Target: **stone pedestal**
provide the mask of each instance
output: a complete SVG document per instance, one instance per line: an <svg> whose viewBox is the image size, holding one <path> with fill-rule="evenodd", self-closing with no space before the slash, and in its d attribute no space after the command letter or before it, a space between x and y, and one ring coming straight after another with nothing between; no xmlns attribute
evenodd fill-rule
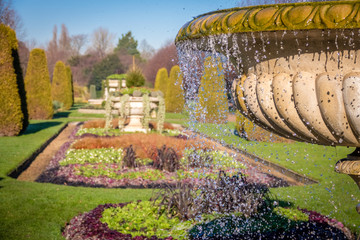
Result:
<svg viewBox="0 0 360 240"><path fill-rule="evenodd" d="M347 156L348 157L337 162L335 168L336 172L346 174L350 176L356 183L360 190L360 148L356 148L356 150L352 153ZM359 203L356 208L357 211L360 215L360 203Z"/></svg>
<svg viewBox="0 0 360 240"><path fill-rule="evenodd" d="M144 132L148 131L144 127L141 121L144 116L143 109L143 98L141 97L130 97L129 102L129 113L130 111L129 119L129 123L124 129L125 132Z"/></svg>
<svg viewBox="0 0 360 240"><path fill-rule="evenodd" d="M126 104L125 107L125 117L129 120L129 124L125 126L123 130L126 132L142 132L146 133L148 129L145 129L143 125L142 121L144 117L143 101L143 97L129 97L128 101L127 103L123 102L121 102L121 97L113 97L112 100L113 104L113 108L118 110L119 112L122 107L122 104ZM156 117L156 113L155 109L158 107L159 99L156 97L151 97L149 98L150 104L150 113L155 113L155 117ZM151 117L154 118L153 114Z"/></svg>

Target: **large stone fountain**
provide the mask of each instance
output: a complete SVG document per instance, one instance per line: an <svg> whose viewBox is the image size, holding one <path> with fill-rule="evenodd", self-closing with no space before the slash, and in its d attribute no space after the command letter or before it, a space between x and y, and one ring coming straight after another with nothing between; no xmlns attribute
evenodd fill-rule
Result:
<svg viewBox="0 0 360 240"><path fill-rule="evenodd" d="M241 77L233 83L233 94L237 102L237 108L249 119L265 129L291 139L324 145L356 147L356 150L345 159L340 160L336 165L336 171L347 174L353 178L360 188L360 0L350 1L316 2L289 4L265 5L216 11L202 15L184 25L180 30L176 39L176 44L180 49L208 52L217 52L227 57L235 67ZM360 203L356 208L360 214Z"/></svg>

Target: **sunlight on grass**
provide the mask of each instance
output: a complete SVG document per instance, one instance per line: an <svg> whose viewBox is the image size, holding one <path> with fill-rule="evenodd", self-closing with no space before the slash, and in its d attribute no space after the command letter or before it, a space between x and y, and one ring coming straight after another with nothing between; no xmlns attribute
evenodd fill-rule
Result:
<svg viewBox="0 0 360 240"><path fill-rule="evenodd" d="M354 231L359 231L360 219L355 207L360 200L360 195L358 187L351 178L346 175L335 173L334 166L337 161L345 157L354 150L354 148L340 147L330 147L297 142L289 143L251 142L234 135L234 122L222 125L206 124L192 124L191 128L223 143L255 155L314 179L318 180L319 184L312 185L301 187L276 188L271 190L275 198L279 200L291 202L293 205L315 210L321 213L337 219L345 224Z"/></svg>

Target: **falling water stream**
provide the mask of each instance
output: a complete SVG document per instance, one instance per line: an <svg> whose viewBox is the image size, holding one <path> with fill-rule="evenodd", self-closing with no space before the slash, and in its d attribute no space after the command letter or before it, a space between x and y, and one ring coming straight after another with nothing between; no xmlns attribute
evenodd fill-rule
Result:
<svg viewBox="0 0 360 240"><path fill-rule="evenodd" d="M329 105L339 103L342 89L338 92L315 92L315 87L322 89L326 87L323 82L331 84L334 88L339 87L345 77L350 73L360 71L359 59L360 49L360 28L351 29L297 30L266 31L214 34L188 40L181 40L176 43L180 65L184 79L183 86L185 93L186 105L190 114L189 129L196 131L203 122L208 122L204 114L199 118L196 113L199 107L199 93L202 87L201 79L204 74L204 64L210 56L212 68L218 68L220 63L223 70L217 73L222 76L225 72L232 73L224 81L218 83L218 94L231 93L232 97L231 103L235 103L242 113L260 126L271 132L296 141L315 143L322 145L337 146L358 146L360 140L358 133L350 129L347 121L338 118L339 122L335 122L327 118L324 109ZM296 119L286 119L289 109L279 109L279 100L275 93L286 95L288 100L288 107L292 106L295 112L300 112ZM337 186L331 183L329 187L325 187L328 192L329 200L330 215L341 211L341 203L331 200L333 192ZM233 136L233 129L229 129L229 125L221 124L204 125L203 128L215 129L216 134L222 132L222 137ZM312 85L296 95L287 92L298 87L303 78L314 79ZM271 149L273 145L271 136L268 144L253 142L241 142L241 147L245 150L254 146L263 147L267 145ZM287 146L283 143L283 151L287 153L285 161L295 163L292 157L300 153L292 147L290 152ZM334 161L337 157L337 151L328 151L324 148L323 158L329 158L329 165L334 167ZM310 186L308 190L308 195L303 197L303 201L315 201L317 188ZM276 90L276 84L266 80L280 77L287 78L287 84ZM262 1L242 1L240 6L247 6L263 4L273 4L275 1ZM359 192L353 193L346 192L344 197L351 198L355 205L360 202ZM318 117L309 118L298 109L304 104L307 111L313 111L310 115ZM316 167L316 163L311 155L305 153L303 161L308 161ZM320 99L314 111L307 104L315 100ZM296 169L305 174L311 173L311 168ZM276 1L274 3L289 3L300 2L297 0ZM276 148L268 157L278 155L280 150ZM346 131L338 130L343 128L334 125L346 125ZM270 94L265 94L266 89L272 89ZM288 201L297 200L292 198L289 193ZM255 76L257 82L251 80L251 76ZM247 77L246 82L241 82L243 77ZM241 101L246 104L246 109L241 105ZM240 91L244 95L237 95L236 91ZM328 79L322 80L321 75ZM338 112L345 110L341 107ZM324 97L332 95L328 99ZM350 125L353 120L349 119Z"/></svg>

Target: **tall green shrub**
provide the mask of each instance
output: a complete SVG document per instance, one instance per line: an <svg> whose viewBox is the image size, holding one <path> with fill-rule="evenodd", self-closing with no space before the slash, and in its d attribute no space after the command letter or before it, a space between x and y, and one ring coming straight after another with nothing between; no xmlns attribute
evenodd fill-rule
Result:
<svg viewBox="0 0 360 240"><path fill-rule="evenodd" d="M70 93L70 95L67 95L67 100L65 104L65 107L68 108L72 107L74 102L74 98L73 85L73 77L72 72L70 66L66 66L67 80L68 78L67 88L69 89Z"/></svg>
<svg viewBox="0 0 360 240"><path fill-rule="evenodd" d="M181 73L180 68L177 64L171 68L171 69L169 78L167 86L165 102L166 110L168 112L172 112L179 113L183 111L184 105L184 93L182 89L182 84L183 78Z"/></svg>
<svg viewBox="0 0 360 240"><path fill-rule="evenodd" d="M196 117L197 121L201 122L216 123L224 123L227 121L228 109L228 103L226 95L225 82L224 80L223 69L220 59L213 59L210 57L206 57L204 64L204 73L201 79L201 83L199 89L199 95L198 93L199 100L196 107Z"/></svg>
<svg viewBox="0 0 360 240"><path fill-rule="evenodd" d="M69 86L69 82L68 75L65 64L61 61L58 61L55 65L53 76L52 87L52 97L53 101L56 101L63 104L63 108L64 110L68 110L71 106L69 100L71 97L71 90Z"/></svg>
<svg viewBox="0 0 360 240"><path fill-rule="evenodd" d="M48 70L46 55L44 50L40 49L33 49L30 53L25 80L25 87L27 95L27 104L29 116L30 119L51 119L53 115L53 108L51 94L51 89L50 78Z"/></svg>
<svg viewBox="0 0 360 240"><path fill-rule="evenodd" d="M166 90L167 90L168 78L168 72L166 68L162 68L158 70L155 81L155 90L161 90L159 91L163 92L165 98Z"/></svg>
<svg viewBox="0 0 360 240"><path fill-rule="evenodd" d="M28 117L26 101L26 95L20 62L18 52L18 45L15 32L10 27L0 24L0 136L14 136L18 135L24 131L28 124Z"/></svg>

